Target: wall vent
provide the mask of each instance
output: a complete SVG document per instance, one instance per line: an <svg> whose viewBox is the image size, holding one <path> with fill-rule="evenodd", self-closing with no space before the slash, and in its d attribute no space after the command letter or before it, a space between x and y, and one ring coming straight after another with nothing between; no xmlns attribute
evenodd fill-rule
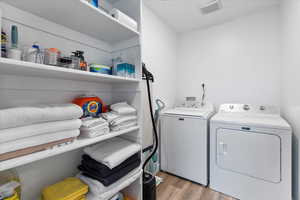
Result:
<svg viewBox="0 0 300 200"><path fill-rule="evenodd" d="M205 14L209 14L219 10L222 8L222 4L221 0L215 0L211 1L208 3L200 7L201 13L205 15Z"/></svg>

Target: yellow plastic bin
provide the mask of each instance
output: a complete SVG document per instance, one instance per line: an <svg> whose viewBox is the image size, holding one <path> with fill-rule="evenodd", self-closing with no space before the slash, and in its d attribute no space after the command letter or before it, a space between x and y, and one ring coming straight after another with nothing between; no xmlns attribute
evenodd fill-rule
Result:
<svg viewBox="0 0 300 200"><path fill-rule="evenodd" d="M53 185L47 187L43 189L42 194L42 199L45 200L70 200L85 199L85 195L88 191L88 186L80 181L80 179L73 177L69 178L67 178L64 180Z"/></svg>

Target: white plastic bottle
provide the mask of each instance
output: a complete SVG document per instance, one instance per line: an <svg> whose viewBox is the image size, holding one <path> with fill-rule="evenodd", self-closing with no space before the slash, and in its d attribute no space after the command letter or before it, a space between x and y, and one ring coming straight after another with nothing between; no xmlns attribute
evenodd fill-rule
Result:
<svg viewBox="0 0 300 200"><path fill-rule="evenodd" d="M37 61L39 50L39 45L36 43L34 43L31 48L28 49L26 53L26 61L30 62L37 63Z"/></svg>

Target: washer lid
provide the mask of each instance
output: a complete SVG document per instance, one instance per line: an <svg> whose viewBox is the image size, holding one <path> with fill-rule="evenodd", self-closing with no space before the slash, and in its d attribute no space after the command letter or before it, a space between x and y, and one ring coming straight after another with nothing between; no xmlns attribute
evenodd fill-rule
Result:
<svg viewBox="0 0 300 200"><path fill-rule="evenodd" d="M204 119L208 119L214 112L214 108L212 104L208 103L203 106L204 107L197 108L179 107L177 107L163 111L162 115L180 115L191 116L200 117Z"/></svg>
<svg viewBox="0 0 300 200"><path fill-rule="evenodd" d="M212 117L211 122L214 123L219 122L217 123L235 124L237 125L252 126L264 128L271 128L278 129L291 130L291 128L289 124L279 115L275 114L267 114L247 113L225 113L227 112L219 113Z"/></svg>
<svg viewBox="0 0 300 200"><path fill-rule="evenodd" d="M283 129L292 130L290 126L280 115L278 107L273 106L269 106L241 104L224 104L220 106L218 113L211 119L211 123L217 122L229 124L241 125L246 126L253 126L263 128Z"/></svg>

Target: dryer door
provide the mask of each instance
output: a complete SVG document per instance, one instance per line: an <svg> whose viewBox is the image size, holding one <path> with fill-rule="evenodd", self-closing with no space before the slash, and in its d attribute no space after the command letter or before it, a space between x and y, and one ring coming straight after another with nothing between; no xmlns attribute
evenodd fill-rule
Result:
<svg viewBox="0 0 300 200"><path fill-rule="evenodd" d="M279 183L281 180L281 140L279 136L263 133L245 131L225 129L218 129L217 132L217 166L225 170L227 170L251 177L274 183Z"/></svg>

